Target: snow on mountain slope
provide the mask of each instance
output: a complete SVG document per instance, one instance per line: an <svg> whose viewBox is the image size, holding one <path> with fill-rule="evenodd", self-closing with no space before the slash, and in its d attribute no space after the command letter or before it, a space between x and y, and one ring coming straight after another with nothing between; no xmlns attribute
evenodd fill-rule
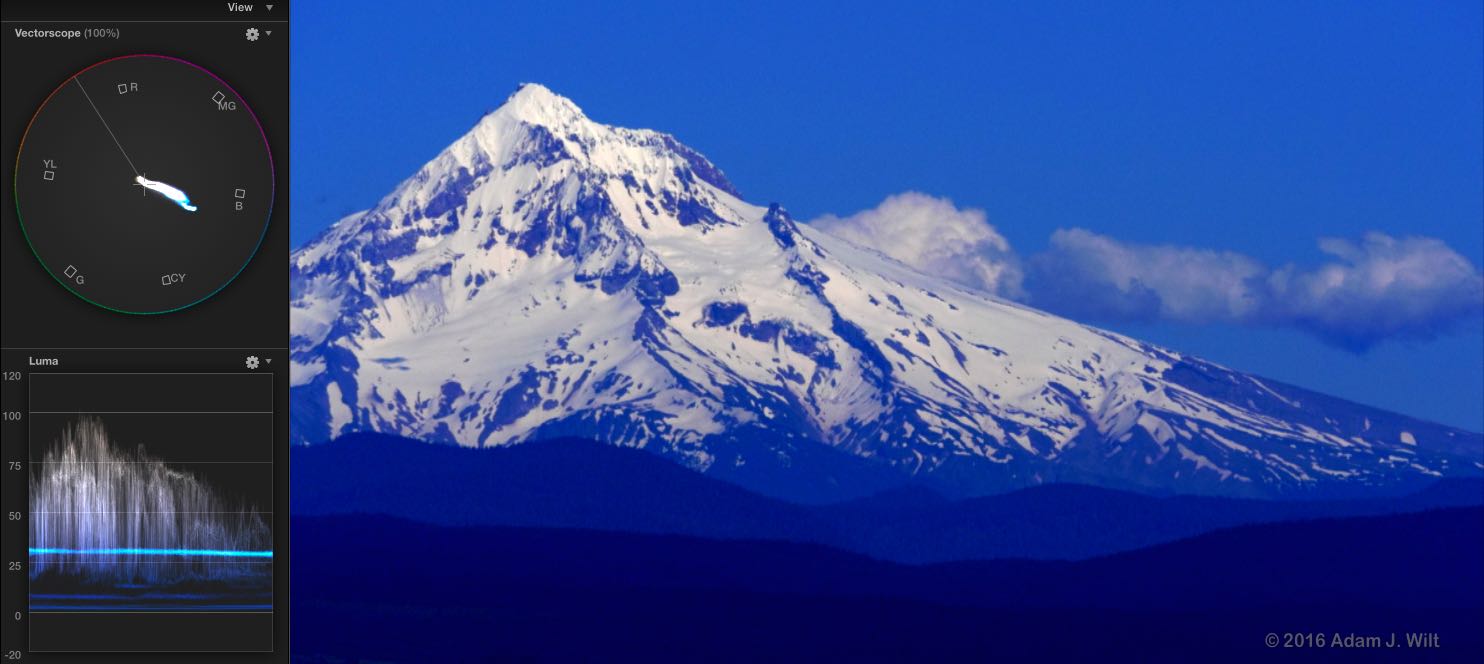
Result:
<svg viewBox="0 0 1484 664"><path fill-rule="evenodd" d="M295 442L316 443L349 431L372 430L467 446L504 445L553 435L578 435L656 451L700 469L782 496L820 499L862 491L910 475L959 493L979 493L1052 480L1241 496L1398 491L1441 476L1480 473L1482 437L1258 379L947 283L793 221L781 207L749 205L711 162L666 134L596 124L565 98L529 83L375 206L341 220L293 256L293 402Z"/></svg>

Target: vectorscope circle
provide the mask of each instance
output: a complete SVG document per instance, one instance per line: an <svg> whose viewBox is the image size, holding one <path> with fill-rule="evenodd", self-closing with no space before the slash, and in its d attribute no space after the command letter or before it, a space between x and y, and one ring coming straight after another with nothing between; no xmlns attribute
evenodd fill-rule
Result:
<svg viewBox="0 0 1484 664"><path fill-rule="evenodd" d="M231 283L252 259L266 234L274 201L274 167L266 135L244 99L227 82L196 64L162 55L132 55L101 61L65 79L41 104L21 140L14 185L17 211L24 237L45 270L71 293L97 306L123 313L156 314L180 310L208 299Z"/></svg>

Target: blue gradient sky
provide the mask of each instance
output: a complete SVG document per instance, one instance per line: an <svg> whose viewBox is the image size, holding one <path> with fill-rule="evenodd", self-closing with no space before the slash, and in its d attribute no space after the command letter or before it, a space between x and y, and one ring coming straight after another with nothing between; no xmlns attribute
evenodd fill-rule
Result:
<svg viewBox="0 0 1484 664"><path fill-rule="evenodd" d="M799 218L857 212L898 191L918 190L983 210L1022 255L1045 249L1052 229L1077 226L1130 242L1165 243L1242 252L1272 265L1321 261L1315 242L1321 236L1357 238L1366 231L1438 237L1476 265L1484 264L1484 25L1479 2L1363 3L1008 3L980 9L934 5L798 7L796 2L649 5L638 3L293 3L292 210L296 247L342 215L369 206L503 100L520 81L542 82L606 123L666 130L712 158L753 203L782 202ZM1361 355L1339 350L1291 329L1152 323L1103 325L1258 374L1477 431L1484 425L1484 320L1432 341L1388 341Z"/></svg>

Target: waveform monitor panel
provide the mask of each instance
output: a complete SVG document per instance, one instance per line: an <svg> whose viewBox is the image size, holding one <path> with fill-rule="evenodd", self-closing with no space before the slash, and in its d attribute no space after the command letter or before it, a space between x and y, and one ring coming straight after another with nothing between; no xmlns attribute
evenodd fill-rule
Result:
<svg viewBox="0 0 1484 664"><path fill-rule="evenodd" d="M4 466L0 513L0 651L5 662L289 662L288 542L289 340L289 3L141 0L137 2L6 0L0 4L0 66L5 86L0 108L0 193L0 445Z"/></svg>
<svg viewBox="0 0 1484 664"><path fill-rule="evenodd" d="M40 373L30 375L28 567L31 650L36 651L272 651L274 458L273 381L269 373Z"/></svg>

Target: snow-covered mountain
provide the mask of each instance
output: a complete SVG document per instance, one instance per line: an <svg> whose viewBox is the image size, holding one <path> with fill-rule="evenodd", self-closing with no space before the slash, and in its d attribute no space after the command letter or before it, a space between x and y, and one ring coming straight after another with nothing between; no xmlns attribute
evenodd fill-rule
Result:
<svg viewBox="0 0 1484 664"><path fill-rule="evenodd" d="M1480 474L1482 437L1267 381L944 282L794 221L783 208L746 203L717 166L667 134L602 125L545 87L529 83L372 208L344 218L293 255L293 409L295 442L316 444L346 432L371 430L466 446L504 445L564 434L651 449L696 468L777 495L818 500L867 491L911 478L968 495L1053 480L1232 495L1325 495L1401 490L1442 476Z"/></svg>

